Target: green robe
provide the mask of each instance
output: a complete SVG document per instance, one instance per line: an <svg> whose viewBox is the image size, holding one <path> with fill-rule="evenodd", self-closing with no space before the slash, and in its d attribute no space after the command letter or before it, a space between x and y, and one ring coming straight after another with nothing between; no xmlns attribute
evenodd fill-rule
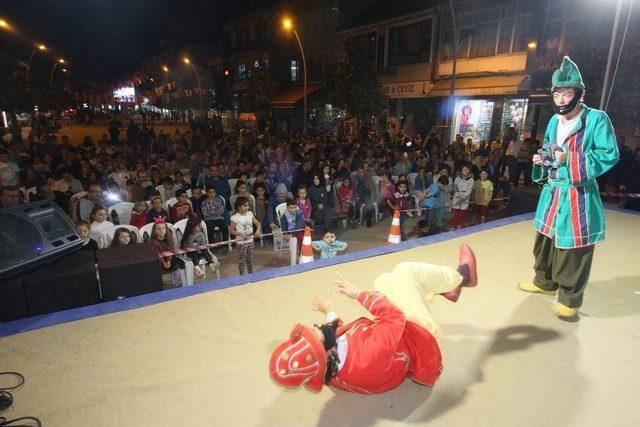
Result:
<svg viewBox="0 0 640 427"><path fill-rule="evenodd" d="M544 183L536 211L534 226L537 231L555 240L555 246L562 249L575 248L591 245L603 240L605 236L605 218L596 178L603 174L616 164L620 160L613 127L609 118L605 112L583 106L584 111L576 126L565 140L561 147L568 150L566 162L556 169L546 166L533 166L532 179L539 183ZM544 143L545 147L556 146L558 115L554 115L547 126Z"/></svg>

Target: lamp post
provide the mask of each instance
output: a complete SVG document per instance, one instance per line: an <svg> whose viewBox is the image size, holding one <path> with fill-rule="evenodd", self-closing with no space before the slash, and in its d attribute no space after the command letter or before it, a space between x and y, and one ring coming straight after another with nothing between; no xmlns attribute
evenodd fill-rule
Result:
<svg viewBox="0 0 640 427"><path fill-rule="evenodd" d="M58 64L65 64L66 62L63 58L59 58L54 64L51 71L50 76L50 86L53 86L53 78L56 67L57 69Z"/></svg>
<svg viewBox="0 0 640 427"><path fill-rule="evenodd" d="M453 31L453 42L452 56L453 54L452 72L450 86L450 93L448 109L449 111L448 125L447 130L449 134L445 136L445 144L450 143L449 139L452 133L451 131L454 123L455 106L454 102L455 96L455 82L456 76L457 56L458 40L456 16L454 7L453 0L449 0L449 6L451 15Z"/></svg>
<svg viewBox="0 0 640 427"><path fill-rule="evenodd" d="M204 114L202 99L202 90L201 83L199 75L195 66L188 57L184 57L183 62L188 65L190 65L194 72L197 80L199 95L199 97L200 111L202 117Z"/></svg>
<svg viewBox="0 0 640 427"><path fill-rule="evenodd" d="M288 31L292 31L296 38L301 54L303 62L303 66L304 82L303 86L304 96L304 108L303 129L304 135L307 136L307 118L308 120L307 111L307 70L306 59L301 41L297 32L293 26L293 21L289 18L284 18L282 22L283 28Z"/></svg>
<svg viewBox="0 0 640 427"><path fill-rule="evenodd" d="M43 52L47 50L47 47L43 44L38 44L34 50L31 53L28 60L26 70L26 83L28 87L28 84L29 74L33 57L38 50Z"/></svg>

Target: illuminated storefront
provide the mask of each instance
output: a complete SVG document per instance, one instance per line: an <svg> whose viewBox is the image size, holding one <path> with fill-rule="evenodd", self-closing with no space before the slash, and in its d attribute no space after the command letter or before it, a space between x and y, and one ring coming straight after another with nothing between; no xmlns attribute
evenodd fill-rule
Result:
<svg viewBox="0 0 640 427"><path fill-rule="evenodd" d="M501 139L507 129L512 127L520 137L523 131L523 126L527 111L528 100L524 98L500 98L478 99L465 98L456 100L454 116L454 125L450 136L452 140L459 134L465 139L470 138L475 142L484 141L489 142L493 139Z"/></svg>

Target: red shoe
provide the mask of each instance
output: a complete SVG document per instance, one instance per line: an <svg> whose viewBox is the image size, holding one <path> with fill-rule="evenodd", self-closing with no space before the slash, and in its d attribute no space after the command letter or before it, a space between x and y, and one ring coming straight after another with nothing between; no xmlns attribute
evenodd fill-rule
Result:
<svg viewBox="0 0 640 427"><path fill-rule="evenodd" d="M459 285L453 290L446 293L441 293L440 295L449 300L456 303L460 296L462 288L462 285Z"/></svg>
<svg viewBox="0 0 640 427"><path fill-rule="evenodd" d="M459 264L458 271L464 278L460 286L467 287L475 287L478 282L477 276L476 259L474 254L471 248L466 244L461 244L459 252Z"/></svg>

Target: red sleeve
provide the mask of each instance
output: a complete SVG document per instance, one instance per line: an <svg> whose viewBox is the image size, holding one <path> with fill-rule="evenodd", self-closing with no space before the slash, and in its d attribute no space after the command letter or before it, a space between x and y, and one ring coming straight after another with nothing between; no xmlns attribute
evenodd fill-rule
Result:
<svg viewBox="0 0 640 427"><path fill-rule="evenodd" d="M378 352L383 351L388 351L394 353L402 337L404 331L406 320L404 313L388 300L387 297L377 292L361 292L357 298L361 305L376 317L375 326L375 333L371 334L367 343L372 346L372 349Z"/></svg>

